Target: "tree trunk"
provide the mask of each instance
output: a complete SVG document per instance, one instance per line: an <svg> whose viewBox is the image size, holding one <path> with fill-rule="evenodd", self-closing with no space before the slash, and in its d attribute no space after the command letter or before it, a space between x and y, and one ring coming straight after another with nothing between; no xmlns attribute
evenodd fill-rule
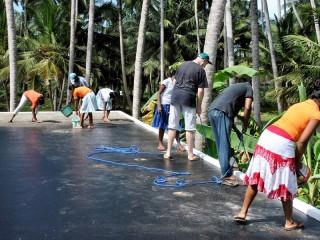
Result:
<svg viewBox="0 0 320 240"><path fill-rule="evenodd" d="M76 8L75 10L76 4L76 0L71 0L71 4L70 31L70 37L69 56L69 63L68 76L69 76L70 73L74 72L74 64L75 46L75 30L76 32L75 24L76 20L75 16ZM69 88L70 84L69 78L68 78L67 91L67 104L69 103L70 99L70 92ZM64 88L64 83L63 86ZM63 96L63 91L62 94ZM64 90L63 88L62 90Z"/></svg>
<svg viewBox="0 0 320 240"><path fill-rule="evenodd" d="M232 18L231 9L230 4L231 6L231 0L227 0L227 1L225 9L225 21L227 37L227 41L228 57L228 67L234 66L234 53L233 34L233 29ZM229 85L235 83L235 78L229 78Z"/></svg>
<svg viewBox="0 0 320 240"><path fill-rule="evenodd" d="M148 10L150 2L150 0L143 0L143 3L141 13L141 17L139 27L137 46L135 62L134 84L133 93L133 104L132 113L133 117L138 118L139 118L140 112L141 92L142 72L143 56L145 41L146 22L147 20Z"/></svg>
<svg viewBox="0 0 320 240"><path fill-rule="evenodd" d="M223 29L224 43L224 68L227 68L228 66L228 48L227 43L228 45L227 38L226 23L226 15L224 15L224 25Z"/></svg>
<svg viewBox="0 0 320 240"><path fill-rule="evenodd" d="M201 52L200 41L199 29L199 25L198 10L198 0L195 0L194 3L195 20L196 24L197 41L197 44L198 54L202 53Z"/></svg>
<svg viewBox="0 0 320 240"><path fill-rule="evenodd" d="M304 33L304 26L302 21L299 15L295 6L295 4L296 3L292 2L292 6L294 14L296 17L300 27L303 31Z"/></svg>
<svg viewBox="0 0 320 240"><path fill-rule="evenodd" d="M15 20L14 14L13 1L11 0L5 0L6 16L7 20L8 38L9 59L10 79L10 112L14 111L15 107L16 99L16 83L17 65L16 67L17 59L16 37Z"/></svg>
<svg viewBox="0 0 320 240"><path fill-rule="evenodd" d="M257 12L258 14L257 0L251 0L250 10L251 22L251 30L252 38L251 36L252 46L252 65L253 69L259 71L259 34L258 17ZM260 95L260 81L259 77L256 76L252 78L253 98L254 99L253 104L253 116L256 122L261 126L261 118L260 113L261 109L260 102L261 102Z"/></svg>
<svg viewBox="0 0 320 240"><path fill-rule="evenodd" d="M94 28L94 16L95 0L90 0L89 9L89 16L88 33L87 46L86 65L86 70L85 77L88 83L90 84L91 67L92 55L93 38Z"/></svg>
<svg viewBox="0 0 320 240"><path fill-rule="evenodd" d="M165 0L160 0L160 75L161 83L164 79L164 5L163 1ZM150 83L151 85L151 82Z"/></svg>
<svg viewBox="0 0 320 240"><path fill-rule="evenodd" d="M283 7L284 5L284 18L286 18L286 11L287 5L286 0L283 1L284 3Z"/></svg>
<svg viewBox="0 0 320 240"><path fill-rule="evenodd" d="M315 24L316 35L318 43L320 43L320 35L319 20L316 12L315 12L317 8L316 7L315 1L314 0L310 0L310 3L313 10L314 26Z"/></svg>
<svg viewBox="0 0 320 240"><path fill-rule="evenodd" d="M281 17L281 0L277 0L277 3L278 15L279 20Z"/></svg>
<svg viewBox="0 0 320 240"><path fill-rule="evenodd" d="M275 89L277 93L277 95L280 87L280 86L279 82L275 79L278 77L278 72L276 60L275 51L273 45L272 35L271 31L271 27L270 23L268 7L267 2L268 1L264 0L264 12L266 23L266 30L269 46L269 48L271 60L273 74L275 85ZM279 113L283 112L283 106L282 101L280 96L277 96L277 108Z"/></svg>
<svg viewBox="0 0 320 240"><path fill-rule="evenodd" d="M204 98L203 97L202 108L201 119L203 124L208 124L208 108L211 101L212 96L212 92L213 78L215 70L216 64L216 57L218 41L220 36L225 7L226 5L226 0L213 0L211 7L208 21L206 34L204 48L204 52L208 53L209 56L212 63L212 65L207 64L206 69L206 73L208 84L208 88L205 89ZM197 149L202 149L203 144L203 140L199 134L196 134L196 141L195 145Z"/></svg>
<svg viewBox="0 0 320 240"><path fill-rule="evenodd" d="M119 13L119 34L120 46L121 64L122 76L124 92L130 111L132 108L132 104L130 96L130 92L128 88L126 75L125 64L124 48L123 39L122 19L122 1L120 0L118 0Z"/></svg>
<svg viewBox="0 0 320 240"><path fill-rule="evenodd" d="M24 32L25 36L28 36L27 20L27 8L28 0L24 0L24 11L23 15L24 19Z"/></svg>

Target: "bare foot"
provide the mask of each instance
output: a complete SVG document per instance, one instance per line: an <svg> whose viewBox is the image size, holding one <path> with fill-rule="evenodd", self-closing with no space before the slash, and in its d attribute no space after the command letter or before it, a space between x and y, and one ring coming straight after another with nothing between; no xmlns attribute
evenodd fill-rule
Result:
<svg viewBox="0 0 320 240"><path fill-rule="evenodd" d="M84 128L80 125L73 127L76 129L80 129Z"/></svg>
<svg viewBox="0 0 320 240"><path fill-rule="evenodd" d="M107 118L103 118L103 121L105 122L109 122L111 121Z"/></svg>
<svg viewBox="0 0 320 240"><path fill-rule="evenodd" d="M8 121L8 123L13 123L13 120L9 120L11 121Z"/></svg>
<svg viewBox="0 0 320 240"><path fill-rule="evenodd" d="M191 161L198 161L199 159L200 158L194 155L192 156L188 156L188 160Z"/></svg>
<svg viewBox="0 0 320 240"><path fill-rule="evenodd" d="M304 228L304 224L303 223L295 222L294 221L290 223L286 223L284 227L284 228L286 231L290 231L295 230L302 229Z"/></svg>
<svg viewBox="0 0 320 240"><path fill-rule="evenodd" d="M88 129L93 129L95 127L92 125L87 126Z"/></svg>
<svg viewBox="0 0 320 240"><path fill-rule="evenodd" d="M32 122L37 122L39 120L36 119L32 119Z"/></svg>

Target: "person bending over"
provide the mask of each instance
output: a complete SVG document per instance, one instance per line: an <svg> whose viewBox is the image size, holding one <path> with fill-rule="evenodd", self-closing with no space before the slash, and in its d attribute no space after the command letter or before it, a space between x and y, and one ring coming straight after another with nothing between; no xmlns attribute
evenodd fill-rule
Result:
<svg viewBox="0 0 320 240"><path fill-rule="evenodd" d="M40 93L37 92L33 90L28 90L24 92L22 96L19 104L14 111L12 118L9 121L9 123L12 123L14 118L26 103L29 102L31 103L32 115L32 122L36 122L38 121L36 116L40 107L40 106L44 104L44 96Z"/></svg>
<svg viewBox="0 0 320 240"><path fill-rule="evenodd" d="M297 182L297 172L301 165L301 159L305 151L310 138L320 124L320 78L315 81L314 89L308 100L292 105L279 120L266 128L261 135L256 146L255 150L244 179L244 183L248 185L241 210L233 219L238 223L245 224L249 208L258 191L264 193L267 198L280 200L284 211L284 230L290 230L301 229L304 225L294 220L293 215L293 200L297 192L298 187Z"/></svg>

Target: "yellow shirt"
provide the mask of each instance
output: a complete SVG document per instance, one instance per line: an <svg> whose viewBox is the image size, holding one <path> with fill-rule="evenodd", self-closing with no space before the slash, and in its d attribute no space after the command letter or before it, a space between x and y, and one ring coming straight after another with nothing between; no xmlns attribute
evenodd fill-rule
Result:
<svg viewBox="0 0 320 240"><path fill-rule="evenodd" d="M305 128L311 119L312 120L320 120L320 111L318 105L311 99L306 100L306 101L292 105L284 114L280 119L273 124L274 125L282 129L286 132L292 137L294 141L297 141L300 137Z"/></svg>
<svg viewBox="0 0 320 240"><path fill-rule="evenodd" d="M90 92L91 92L93 91L89 88L84 86L80 87L78 87L74 89L73 94L74 99L82 98L87 94Z"/></svg>

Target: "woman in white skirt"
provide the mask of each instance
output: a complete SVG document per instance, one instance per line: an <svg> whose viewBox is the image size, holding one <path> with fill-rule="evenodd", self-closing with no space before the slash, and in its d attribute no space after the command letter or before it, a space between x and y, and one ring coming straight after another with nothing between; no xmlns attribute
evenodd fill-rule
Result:
<svg viewBox="0 0 320 240"><path fill-rule="evenodd" d="M297 192L298 187L297 182L297 170L301 165L301 159L304 153L309 139L320 123L320 79L315 82L315 89L308 100L293 105L287 111L278 121L271 125L261 134L249 166L244 179L244 183L248 186L241 210L233 219L240 224L246 224L246 219L248 210L258 191L264 193L269 199L279 199L282 203L285 219L284 229L289 231L303 228L303 224L295 221L293 218L293 200Z"/></svg>
<svg viewBox="0 0 320 240"><path fill-rule="evenodd" d="M76 114L81 116L80 117L80 124L79 128L83 128L84 126L84 117L86 113L88 113L89 119L89 124L88 128L93 128L93 117L92 112L96 111L98 107L97 108L96 98L94 93L90 88L83 86L82 87L78 87L74 88L73 86L73 97L75 104ZM79 108L79 103L80 99L82 99L82 103L80 107Z"/></svg>

